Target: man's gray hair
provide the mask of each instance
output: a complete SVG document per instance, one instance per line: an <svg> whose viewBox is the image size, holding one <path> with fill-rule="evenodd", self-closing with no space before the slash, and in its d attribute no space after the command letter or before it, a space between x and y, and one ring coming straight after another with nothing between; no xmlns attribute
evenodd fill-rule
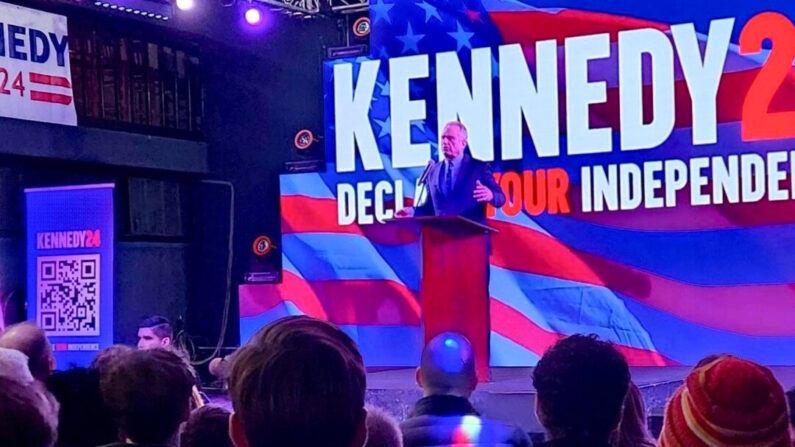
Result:
<svg viewBox="0 0 795 447"><path fill-rule="evenodd" d="M34 380L28 366L28 357L21 352L14 349L0 347L0 377L4 377L25 384L31 384Z"/></svg>
<svg viewBox="0 0 795 447"><path fill-rule="evenodd" d="M445 127L450 126L454 126L458 128L459 130L463 135L463 140L467 140L468 138L468 132L467 128L462 122L458 121L449 121L445 126Z"/></svg>

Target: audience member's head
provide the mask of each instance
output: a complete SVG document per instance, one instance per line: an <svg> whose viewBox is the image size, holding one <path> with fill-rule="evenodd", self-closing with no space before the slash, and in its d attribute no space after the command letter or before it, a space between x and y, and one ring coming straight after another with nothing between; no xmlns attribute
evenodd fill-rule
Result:
<svg viewBox="0 0 795 447"><path fill-rule="evenodd" d="M367 406L367 415L366 419L367 437L365 447L403 447L403 440L399 424L395 418L378 407Z"/></svg>
<svg viewBox="0 0 795 447"><path fill-rule="evenodd" d="M540 420L552 438L590 440L595 443L605 443L620 420L622 406L629 386L630 376L628 365L622 354L609 343L599 340L594 336L573 335L560 340L543 355L533 373L533 382L537 392L537 412Z"/></svg>
<svg viewBox="0 0 795 447"><path fill-rule="evenodd" d="M228 355L223 357L215 358L211 361L208 367L210 373L217 378L224 381L228 380L237 350Z"/></svg>
<svg viewBox="0 0 795 447"><path fill-rule="evenodd" d="M28 359L26 355L15 349L5 348L0 348L0 377L15 380L27 384L32 383L34 379L30 372L28 364Z"/></svg>
<svg viewBox="0 0 795 447"><path fill-rule="evenodd" d="M108 444L118 440L118 433L113 418L103 400L100 390L99 371L82 368L72 368L72 369L56 373L47 378L46 384L47 388L54 396L60 404L57 447L74 447L95 446Z"/></svg>
<svg viewBox="0 0 795 447"><path fill-rule="evenodd" d="M649 433L647 427L647 418L645 406L640 389L634 383L630 382L630 387L625 399L621 419L617 430L614 434L614 438L613 447L654 447L656 443Z"/></svg>
<svg viewBox="0 0 795 447"><path fill-rule="evenodd" d="M698 445L733 446L748 445L763 445L769 447L790 447L790 442L785 395L782 388L770 370L755 363L730 356L726 356L692 371L668 403L659 444L662 447Z"/></svg>
<svg viewBox="0 0 795 447"><path fill-rule="evenodd" d="M39 329L33 322L23 322L8 327L0 336L0 347L15 349L21 352L27 356L29 369L32 375L36 380L43 381L55 369L55 362L52 351L52 347L43 330Z"/></svg>
<svg viewBox="0 0 795 447"><path fill-rule="evenodd" d="M786 394L788 402L790 419L790 437L795 445L795 387L792 387Z"/></svg>
<svg viewBox="0 0 795 447"><path fill-rule="evenodd" d="M116 344L100 350L91 363L90 368L99 372L100 374L109 367L110 364L122 356L135 350L131 347L126 345Z"/></svg>
<svg viewBox="0 0 795 447"><path fill-rule="evenodd" d="M137 347L142 350L158 348L165 348L170 346L173 338L173 330L169 320L161 316L153 316L144 320L139 324L137 336L138 338Z"/></svg>
<svg viewBox="0 0 795 447"><path fill-rule="evenodd" d="M111 408L121 435L136 443L165 444L174 440L180 424L188 418L192 390L195 380L180 357L166 349L153 349L132 352L121 356L110 364L106 371L102 371L100 380L102 393L106 404Z"/></svg>
<svg viewBox="0 0 795 447"><path fill-rule="evenodd" d="M229 382L230 393L235 412L232 417L231 432L236 447L304 446L349 447L361 447L366 436L364 397L366 383L362 358L354 342L343 331L328 323L308 317L290 317L276 321L260 330L236 354Z"/></svg>
<svg viewBox="0 0 795 447"><path fill-rule="evenodd" d="M438 335L430 340L423 350L421 360L421 364L417 371L416 381L424 391L425 396L436 395L453 395L468 398L477 386L477 380L473 348L468 340L462 335L451 332L447 332Z"/></svg>
<svg viewBox="0 0 795 447"><path fill-rule="evenodd" d="M221 407L209 405L200 408L192 412L182 431L180 439L180 447L233 447L229 433L229 421L231 414L229 411Z"/></svg>
<svg viewBox="0 0 795 447"><path fill-rule="evenodd" d="M700 368L709 364L728 354L709 354L704 357L697 362L693 369L695 369Z"/></svg>
<svg viewBox="0 0 795 447"><path fill-rule="evenodd" d="M27 447L53 447L56 437L56 430L57 420L45 397L41 394L40 386L35 383L26 384L0 376L0 446Z"/></svg>

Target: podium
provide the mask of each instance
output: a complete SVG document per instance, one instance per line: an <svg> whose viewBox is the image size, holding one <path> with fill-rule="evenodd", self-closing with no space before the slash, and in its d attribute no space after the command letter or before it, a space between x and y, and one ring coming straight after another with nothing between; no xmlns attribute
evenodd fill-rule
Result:
<svg viewBox="0 0 795 447"><path fill-rule="evenodd" d="M415 223L420 225L422 238L422 275L420 295L423 312L423 320L426 344L433 337L443 332L452 331L460 333L469 339L474 349L478 382L489 381L489 354L490 322L488 282L489 256L488 234L498 230L460 216L424 216L417 217L396 219L389 221L395 223Z"/></svg>

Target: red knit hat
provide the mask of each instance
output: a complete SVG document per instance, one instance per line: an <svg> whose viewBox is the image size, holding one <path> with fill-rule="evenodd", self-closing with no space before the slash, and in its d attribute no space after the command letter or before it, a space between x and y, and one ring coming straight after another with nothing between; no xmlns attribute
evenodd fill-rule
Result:
<svg viewBox="0 0 795 447"><path fill-rule="evenodd" d="M787 410L783 389L770 370L754 363L731 356L723 356L708 364L693 370L669 402L659 443L659 447L790 447Z"/></svg>

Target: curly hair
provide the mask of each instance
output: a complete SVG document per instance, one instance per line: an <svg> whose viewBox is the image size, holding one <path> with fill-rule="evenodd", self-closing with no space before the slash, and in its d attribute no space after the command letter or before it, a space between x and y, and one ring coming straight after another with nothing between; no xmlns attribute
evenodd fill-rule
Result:
<svg viewBox="0 0 795 447"><path fill-rule="evenodd" d="M623 355L614 348L612 344L600 340L595 336L573 335L560 340L544 354L533 373L533 382L535 387L543 424L552 435L557 436L602 440L606 441L619 422L623 402L628 390L630 375L628 365Z"/></svg>

